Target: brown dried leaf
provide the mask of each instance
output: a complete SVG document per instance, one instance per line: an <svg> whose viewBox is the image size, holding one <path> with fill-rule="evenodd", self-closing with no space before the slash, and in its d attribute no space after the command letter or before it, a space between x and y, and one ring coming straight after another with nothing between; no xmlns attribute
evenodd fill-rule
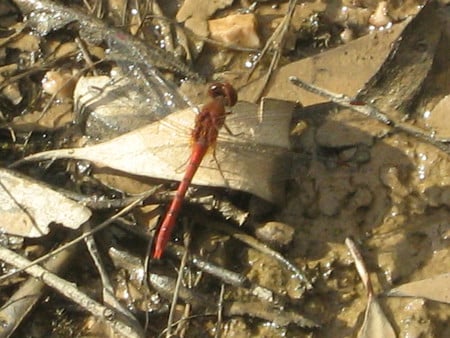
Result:
<svg viewBox="0 0 450 338"><path fill-rule="evenodd" d="M193 180L192 184L230 188L251 193L272 202L279 203L284 199L284 184L279 183L290 174L290 154L289 127L295 103L275 100L263 100L260 110L256 104L240 102L233 108L233 113L227 120L227 124L234 135L229 135L225 130L221 131L214 153L220 166L220 171L211 151L207 154ZM107 167L130 174L156 178L180 181L184 174L182 170L185 166L190 152L189 146L190 132L194 119L194 113L190 108L172 114L161 120L97 145L81 148L57 150L35 154L24 160L41 160L63 158L73 158L91 161L99 167Z"/></svg>
<svg viewBox="0 0 450 338"><path fill-rule="evenodd" d="M223 9L232 4L232 0L211 1L199 0L186 0L181 7L178 12L176 17L177 21L183 22L192 17L202 18L204 21L208 18L218 10Z"/></svg>
<svg viewBox="0 0 450 338"><path fill-rule="evenodd" d="M403 23L397 24L388 32L379 32L362 37L347 44L311 57L291 63L275 71L263 94L268 97L286 100L299 101L305 106L323 102L327 100L295 87L288 80L289 76L295 76L305 81L327 89L331 91L352 96L375 74L385 60L391 49L391 45L399 36L407 24L408 20ZM264 84L264 77L251 82L240 90L240 99L252 102L255 100L254 96Z"/></svg>
<svg viewBox="0 0 450 338"><path fill-rule="evenodd" d="M389 291L387 296L406 297L418 297L440 302L450 304L450 273L445 273L445 274L434 276L427 279L404 284Z"/></svg>
<svg viewBox="0 0 450 338"><path fill-rule="evenodd" d="M70 228L75 229L90 218L91 214L89 209L69 199L48 187L36 181L5 169L0 169L0 227L1 231L12 235L27 237L39 237L49 233L49 223L58 223Z"/></svg>
<svg viewBox="0 0 450 338"><path fill-rule="evenodd" d="M217 10L225 8L231 5L233 1L231 0L212 1L198 0L187 0L183 2L183 3L176 16L177 21L181 22L185 22L185 26L190 29L199 36L208 36L208 28L207 21Z"/></svg>
<svg viewBox="0 0 450 338"><path fill-rule="evenodd" d="M15 131L29 132L34 131L43 131L54 130L65 126L69 123L73 121L73 117L72 104L70 103L61 102L53 105L44 113L36 111L14 118L10 125Z"/></svg>
<svg viewBox="0 0 450 338"><path fill-rule="evenodd" d="M366 309L365 315L364 322L358 334L358 338L395 338L396 336L395 332L375 297L369 297L368 305Z"/></svg>
<svg viewBox="0 0 450 338"><path fill-rule="evenodd" d="M450 103L450 95L447 95L439 101L439 102L428 115L430 116L425 116L424 121L426 127L430 128L435 132L437 137L442 138L450 138L450 121L448 118Z"/></svg>
<svg viewBox="0 0 450 338"><path fill-rule="evenodd" d="M39 37L30 33L28 34L23 34L19 37L13 41L8 44L9 49L10 48L16 48L22 51L29 52L36 52L38 51L40 47L39 42L40 44L40 40ZM20 29L22 29L22 24L17 24L16 26L20 25Z"/></svg>

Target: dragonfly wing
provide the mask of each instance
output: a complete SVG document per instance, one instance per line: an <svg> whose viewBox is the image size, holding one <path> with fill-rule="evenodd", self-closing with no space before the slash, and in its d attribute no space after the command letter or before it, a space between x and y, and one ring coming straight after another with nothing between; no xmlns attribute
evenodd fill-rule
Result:
<svg viewBox="0 0 450 338"><path fill-rule="evenodd" d="M216 159L213 158L212 154L208 154L202 163L197 174L192 183L226 187L247 192L277 204L283 203L284 195L284 187L283 180L290 176L292 155L290 151L290 125L294 109L296 105L292 102L269 99L264 99L260 106L251 103L241 102L234 107L233 113L227 123L234 135L229 135L226 131L222 131L216 147Z"/></svg>
<svg viewBox="0 0 450 338"><path fill-rule="evenodd" d="M177 170L185 164L189 154L189 137L188 128L183 128L182 121L192 121L193 112L189 108L172 114L160 121L153 123L98 144L81 148L61 149L38 153L25 158L25 160L44 160L64 158L70 158L90 161L98 167L106 167L134 175L173 180L181 180L183 174ZM170 119L176 119L179 128L172 127ZM191 117L186 120L186 116Z"/></svg>
<svg viewBox="0 0 450 338"><path fill-rule="evenodd" d="M226 130L222 130L219 136L219 141L221 140L233 143L240 143L273 146L283 148L290 149L290 126L294 110L297 105L295 102L266 98L262 98L260 105L247 102L239 102L233 109L233 113L227 118L226 122L233 135L230 135Z"/></svg>
<svg viewBox="0 0 450 338"><path fill-rule="evenodd" d="M265 145L252 145L245 146L238 144L224 143L217 147L216 154L217 160L220 166L219 171L214 159L205 159L199 170L199 178L203 175L202 171L205 170L208 165L216 170L220 177L215 178L217 183L221 181L219 186L226 187L246 192L255 195L268 201L279 205L284 202L285 194L285 180L290 177L292 162L292 154L288 149L279 147L273 147Z"/></svg>
<svg viewBox="0 0 450 338"><path fill-rule="evenodd" d="M75 104L78 115L78 121L85 125L85 134L95 140L107 140L138 128L144 125L158 120L168 115L176 108L181 109L187 106L185 102L180 102L179 95L176 89L169 90L165 83L161 83L158 77L146 77L145 82L140 77L139 67L131 71L136 76L118 76L113 78L106 76L81 77L78 81L74 92Z"/></svg>

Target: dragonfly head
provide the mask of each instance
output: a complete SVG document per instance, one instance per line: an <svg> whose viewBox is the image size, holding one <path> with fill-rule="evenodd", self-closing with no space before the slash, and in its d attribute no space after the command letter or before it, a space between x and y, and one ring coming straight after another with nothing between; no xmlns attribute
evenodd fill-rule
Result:
<svg viewBox="0 0 450 338"><path fill-rule="evenodd" d="M220 83L222 82L217 82L219 83L214 83L210 85L208 92L208 95L212 98L222 97L225 99L226 105L231 107L235 105L237 101L237 93L236 91L230 83L226 82Z"/></svg>

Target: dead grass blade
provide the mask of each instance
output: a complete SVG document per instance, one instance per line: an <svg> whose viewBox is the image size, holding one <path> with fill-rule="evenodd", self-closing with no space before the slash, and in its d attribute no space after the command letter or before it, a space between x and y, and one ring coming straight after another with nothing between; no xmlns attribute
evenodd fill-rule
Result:
<svg viewBox="0 0 450 338"><path fill-rule="evenodd" d="M354 260L357 271L361 278L368 295L368 301L362 326L358 334L358 338L395 338L396 335L389 321L385 315L377 299L373 289L372 283L361 254L352 239L346 238L345 242Z"/></svg>

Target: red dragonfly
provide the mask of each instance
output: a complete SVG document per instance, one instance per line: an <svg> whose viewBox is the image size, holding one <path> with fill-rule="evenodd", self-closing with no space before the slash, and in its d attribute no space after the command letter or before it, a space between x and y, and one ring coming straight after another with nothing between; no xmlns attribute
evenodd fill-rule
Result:
<svg viewBox="0 0 450 338"><path fill-rule="evenodd" d="M217 83L210 86L210 99L196 119L196 128L192 130L190 122L186 118L192 113L192 109L179 110L154 123L150 123L111 139L91 146L60 149L35 154L26 158L27 161L66 158L80 159L90 161L100 168L109 168L133 175L181 181L179 189L158 232L151 254L155 258L160 258L169 239L189 184L193 181L198 185L230 188L252 194L275 204L282 204L284 195L284 179L290 176L292 155L290 151L289 129L295 103L269 99L263 99L260 105L243 102L236 104L237 94L229 83ZM109 79L93 77L85 79L85 93L80 93L84 103L93 102L99 115L106 108L114 107L121 112L125 110L139 113L142 107L148 110L148 102L154 100L146 99L142 103L134 98L136 93L143 94L142 87L127 81L111 83ZM180 165L180 156L184 156L186 141L191 138L191 157L184 177L175 172ZM239 137L221 135L217 140L218 148L215 143L221 128L225 126L225 117L231 125L232 129ZM217 157L217 165L204 164L201 158L209 156L207 150L213 146ZM227 119L227 109L232 106L239 117L235 119ZM104 88L100 95L89 90L91 85L98 87L102 80L104 84L99 88ZM111 101L116 93L122 93L126 89L130 96L119 96ZM166 90L159 90L151 94L151 99L159 97L160 92ZM91 100L103 98L103 105Z"/></svg>
<svg viewBox="0 0 450 338"><path fill-rule="evenodd" d="M208 92L210 100L202 109L196 118L194 127L191 134L192 144L191 155L183 178L178 187L177 191L161 224L158 229L154 247L152 251L152 257L156 259L160 259L169 240L188 188L205 155L210 147L214 147L220 129L224 126L226 116L231 113L225 108L234 106L237 101L237 93L230 83L215 83L210 86Z"/></svg>

